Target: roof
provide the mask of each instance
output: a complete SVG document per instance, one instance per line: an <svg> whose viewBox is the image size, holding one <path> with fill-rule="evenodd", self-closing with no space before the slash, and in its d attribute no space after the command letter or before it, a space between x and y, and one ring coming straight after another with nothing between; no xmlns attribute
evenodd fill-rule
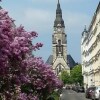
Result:
<svg viewBox="0 0 100 100"><path fill-rule="evenodd" d="M67 58L67 63L70 68L72 68L76 65L78 64L74 61L74 60L71 55L67 55L66 60ZM52 65L53 63L53 55L50 55L46 62L48 64Z"/></svg>
<svg viewBox="0 0 100 100"><path fill-rule="evenodd" d="M74 60L71 55L67 55L67 63L70 68L73 68L76 64L77 66L77 64Z"/></svg>
<svg viewBox="0 0 100 100"><path fill-rule="evenodd" d="M58 1L56 12L56 18L54 22L54 27L58 27L59 24L60 26L61 27L65 27L64 22L62 18L62 11L60 5L59 0Z"/></svg>
<svg viewBox="0 0 100 100"><path fill-rule="evenodd" d="M48 64L52 65L53 61L53 55L50 55L46 62Z"/></svg>

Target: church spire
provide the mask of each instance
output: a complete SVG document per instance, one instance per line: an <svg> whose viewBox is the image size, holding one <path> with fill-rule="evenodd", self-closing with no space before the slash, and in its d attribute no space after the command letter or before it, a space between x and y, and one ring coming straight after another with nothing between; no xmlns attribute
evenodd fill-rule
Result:
<svg viewBox="0 0 100 100"><path fill-rule="evenodd" d="M60 7L60 3L59 0L58 0L57 9L57 11L60 11L60 14L62 12Z"/></svg>
<svg viewBox="0 0 100 100"><path fill-rule="evenodd" d="M62 25L61 26L61 27L65 27L64 22L62 18L62 11L60 7L60 3L59 0L58 0L56 12L56 18L54 22L54 27L57 27L58 24Z"/></svg>
<svg viewBox="0 0 100 100"><path fill-rule="evenodd" d="M87 33L87 29L85 24L84 31L82 31Z"/></svg>
<svg viewBox="0 0 100 100"><path fill-rule="evenodd" d="M59 0L58 0L58 4L59 2Z"/></svg>

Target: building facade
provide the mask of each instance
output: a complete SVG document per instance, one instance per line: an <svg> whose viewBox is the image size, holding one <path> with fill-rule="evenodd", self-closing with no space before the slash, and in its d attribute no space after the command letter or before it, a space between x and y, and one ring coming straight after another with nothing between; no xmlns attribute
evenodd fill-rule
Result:
<svg viewBox="0 0 100 100"><path fill-rule="evenodd" d="M67 58L67 35L65 33L65 28L64 21L62 17L62 9L61 11L59 0L58 1L56 12L56 18L54 22L54 33L52 35L52 42L53 56L53 64L52 65L53 71L54 69L57 75L63 70L68 70L66 71L70 72L70 68L68 66L66 56Z"/></svg>
<svg viewBox="0 0 100 100"><path fill-rule="evenodd" d="M50 55L46 63L50 64L52 67L52 68L56 74L57 75L59 75L63 69L64 70L66 70L69 74L70 72L70 68L71 67L75 66L76 63L74 62L73 58L69 55L67 55L67 35L65 33L65 26L64 21L62 17L62 11L60 5L59 0L58 0L56 12L56 17L55 19L53 29L54 27L54 31L52 35L52 55ZM69 64L70 66L69 68Z"/></svg>
<svg viewBox="0 0 100 100"><path fill-rule="evenodd" d="M83 32L82 31L81 47L82 64L82 72L84 79L84 85L85 87L96 86L100 86L100 1L99 4L95 12L92 20L88 29L85 28Z"/></svg>

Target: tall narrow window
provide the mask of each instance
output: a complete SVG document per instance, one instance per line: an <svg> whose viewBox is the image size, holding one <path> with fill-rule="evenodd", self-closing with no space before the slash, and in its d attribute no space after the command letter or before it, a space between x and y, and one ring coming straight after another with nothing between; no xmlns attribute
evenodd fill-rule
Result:
<svg viewBox="0 0 100 100"><path fill-rule="evenodd" d="M57 76L59 73L59 71L57 67Z"/></svg>
<svg viewBox="0 0 100 100"><path fill-rule="evenodd" d="M63 45L61 45L61 40L58 40L58 44L56 46L56 55L58 56L60 53L62 57L63 55Z"/></svg>
<svg viewBox="0 0 100 100"><path fill-rule="evenodd" d="M61 46L61 40L58 40L58 44L59 52L61 52L62 51Z"/></svg>
<svg viewBox="0 0 100 100"><path fill-rule="evenodd" d="M59 64L59 72L61 72L61 64Z"/></svg>

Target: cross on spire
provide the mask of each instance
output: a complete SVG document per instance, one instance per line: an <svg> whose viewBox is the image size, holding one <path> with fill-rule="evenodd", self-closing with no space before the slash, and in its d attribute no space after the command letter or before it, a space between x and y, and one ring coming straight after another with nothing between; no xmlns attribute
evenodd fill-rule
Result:
<svg viewBox="0 0 100 100"><path fill-rule="evenodd" d="M58 4L59 4L59 0L58 0Z"/></svg>

